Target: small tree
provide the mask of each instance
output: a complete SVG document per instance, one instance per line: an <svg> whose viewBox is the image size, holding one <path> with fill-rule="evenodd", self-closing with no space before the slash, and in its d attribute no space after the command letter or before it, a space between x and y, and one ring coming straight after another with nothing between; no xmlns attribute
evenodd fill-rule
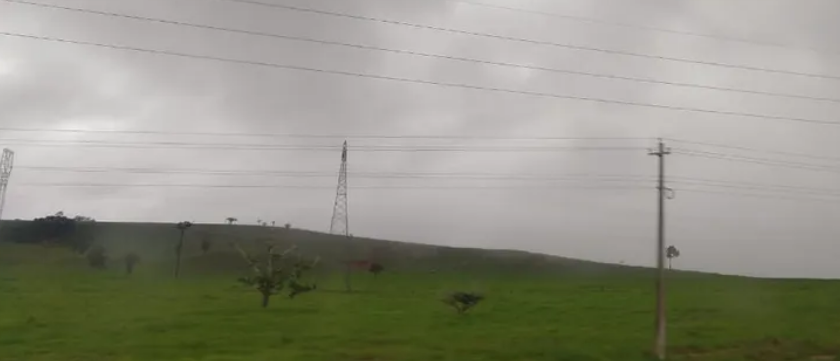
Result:
<svg viewBox="0 0 840 361"><path fill-rule="evenodd" d="M235 243L235 247L249 264L253 272L252 276L239 278L240 282L255 288L262 295L262 307L267 307L271 296L282 291L287 285L291 291L289 297L293 299L296 295L316 289L316 285L305 285L300 282L304 272L314 268L318 261L317 257L312 263L305 263L299 258L293 261L291 255L296 247L292 247L281 253L276 253L273 245L269 245L266 259L264 263L255 259Z"/></svg>
<svg viewBox="0 0 840 361"><path fill-rule="evenodd" d="M175 268L174 273L175 278L178 278L180 274L181 258L182 252L185 233L188 229L192 227L193 223L184 221L186 222L181 222L176 225L176 227L180 232L179 242L176 247L176 264Z"/></svg>
<svg viewBox="0 0 840 361"><path fill-rule="evenodd" d="M132 253L127 254L124 259L126 267L126 274L131 275L136 264L140 262L140 257L136 254L132 252Z"/></svg>
<svg viewBox="0 0 840 361"><path fill-rule="evenodd" d="M92 218L80 216L74 217L67 217L64 212L60 211L54 214L39 218L36 218L31 222L10 229L13 235L12 239L16 242L23 243L41 243L45 245L52 244L66 246L70 247L73 251L80 255L84 256L91 247L96 230L93 226L92 222Z"/></svg>
<svg viewBox="0 0 840 361"><path fill-rule="evenodd" d="M212 247L212 242L209 236L205 236L202 240L201 244L201 248L202 254L206 255L209 252Z"/></svg>
<svg viewBox="0 0 840 361"><path fill-rule="evenodd" d="M76 216L72 219L77 222L95 222L95 219L91 217L79 215ZM63 212L59 212L62 213L63 216Z"/></svg>
<svg viewBox="0 0 840 361"><path fill-rule="evenodd" d="M458 314L464 314L470 309L478 305L484 298L483 296L474 293L464 292L455 292L444 298L443 302L448 305L454 308Z"/></svg>
<svg viewBox="0 0 840 361"><path fill-rule="evenodd" d="M289 282L289 287L291 291L288 298L293 298L299 294L309 292L314 290L318 287L314 284L304 284L300 282L304 272L311 270L318 262L320 258L316 258L310 265L299 259L295 264L292 277Z"/></svg>
<svg viewBox="0 0 840 361"><path fill-rule="evenodd" d="M286 223L284 226L284 227L286 230L290 230L292 226L290 223Z"/></svg>
<svg viewBox="0 0 840 361"><path fill-rule="evenodd" d="M107 256L105 248L101 245L97 245L92 247L88 249L85 255L90 266L97 269L105 269L107 265Z"/></svg>
<svg viewBox="0 0 840 361"><path fill-rule="evenodd" d="M232 225L238 221L238 219L234 217L229 217L225 219L227 221L229 225Z"/></svg>
<svg viewBox="0 0 840 361"><path fill-rule="evenodd" d="M680 252L676 247L672 245L667 248L666 252L666 256L668 259L668 265L670 271L672 268L672 261L674 258L678 258L680 256Z"/></svg>
<svg viewBox="0 0 840 361"><path fill-rule="evenodd" d="M373 262L375 263L371 263L369 268L369 272L373 273L375 277L379 274L384 271L384 267L381 264L377 263Z"/></svg>

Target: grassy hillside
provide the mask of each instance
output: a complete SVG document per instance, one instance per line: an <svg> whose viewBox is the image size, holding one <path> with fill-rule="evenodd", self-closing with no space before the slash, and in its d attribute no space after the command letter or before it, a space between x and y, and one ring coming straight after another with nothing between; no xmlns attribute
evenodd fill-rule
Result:
<svg viewBox="0 0 840 361"><path fill-rule="evenodd" d="M348 248L344 239L298 230L200 225L189 231L184 277L176 280L171 276L173 247L178 235L173 225L137 224L97 224L96 238L115 256L131 251L141 253L144 259L134 274L125 275L119 262L104 270L89 269L84 259L64 248L0 243L0 361L157 361L161 360L206 361L299 360L304 361L469 361L650 360L653 325L653 284L650 270L607 265L517 252L446 248L356 238ZM669 359L711 361L752 360L831 361L840 356L840 281L768 280L672 272L668 274ZM330 262L308 279L318 284L318 290L290 299L279 293L268 308L260 308L260 294L234 280L245 272L244 263L225 244L234 237L256 250L265 239L298 244L304 251L319 254ZM343 293L343 280L334 263L345 258L377 258L388 266L387 272L377 277L361 272L353 276L354 293ZM488 298L468 314L458 315L440 301L445 294L461 290L480 292ZM210 254L202 255L199 246L203 237L211 237L215 246ZM7 235L10 229L6 223L0 233Z"/></svg>
<svg viewBox="0 0 840 361"><path fill-rule="evenodd" d="M606 273L616 273L631 274L645 271L644 269L584 261L517 251L457 248L416 244L356 237L349 240L343 237L304 230L254 226L196 224L186 232L184 249L185 271L193 270L200 273L238 271L244 269L246 265L230 244L235 241L254 253L262 251L265 243L270 242L282 248L296 245L303 254L321 257L326 268L336 268L342 260L374 260L383 264L390 270L438 272L451 271L474 272L500 272L584 274L595 275ZM163 267L173 261L174 249L179 237L179 232L173 224L131 223L95 223L93 232L88 232L95 243L103 245L113 259L131 252L139 254L145 263ZM5 221L0 232L0 241L14 241L13 229L27 226L27 221ZM205 256L201 251L201 242L206 239L212 243L211 251Z"/></svg>

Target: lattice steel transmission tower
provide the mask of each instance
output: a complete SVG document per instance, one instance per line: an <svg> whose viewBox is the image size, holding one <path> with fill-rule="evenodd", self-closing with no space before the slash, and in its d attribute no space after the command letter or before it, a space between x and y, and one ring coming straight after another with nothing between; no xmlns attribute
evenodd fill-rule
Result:
<svg viewBox="0 0 840 361"><path fill-rule="evenodd" d="M347 238L343 254L348 258L351 254L350 244L349 221L348 198L347 175L347 160L348 154L347 143L346 140L343 144L336 196L330 230L330 234L341 235ZM352 264L350 259L344 259L344 278L346 291L351 293L352 289L350 277Z"/></svg>
<svg viewBox="0 0 840 361"><path fill-rule="evenodd" d="M349 222L348 199L347 176L347 158L348 154L347 143L346 140L343 145L336 195L330 230L330 234L341 235L349 238Z"/></svg>
<svg viewBox="0 0 840 361"><path fill-rule="evenodd" d="M9 149L4 149L0 161L0 220L2 220L2 215L5 204L6 194L10 178L14 163L14 152Z"/></svg>

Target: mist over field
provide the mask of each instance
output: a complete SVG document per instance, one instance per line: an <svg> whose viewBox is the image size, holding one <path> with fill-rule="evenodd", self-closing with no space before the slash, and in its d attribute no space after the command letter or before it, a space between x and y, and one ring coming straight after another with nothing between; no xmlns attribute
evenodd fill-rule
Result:
<svg viewBox="0 0 840 361"><path fill-rule="evenodd" d="M0 0L0 361L131 360L310 360L836 360L840 354L840 262L840 187L840 119L840 69L837 65L840 3L834 1L724 0L178 0Z"/></svg>

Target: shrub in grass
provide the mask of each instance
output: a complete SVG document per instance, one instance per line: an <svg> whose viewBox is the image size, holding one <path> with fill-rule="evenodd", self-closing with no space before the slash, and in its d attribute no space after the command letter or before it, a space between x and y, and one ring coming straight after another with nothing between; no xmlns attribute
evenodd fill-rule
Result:
<svg viewBox="0 0 840 361"><path fill-rule="evenodd" d="M374 276L379 276L377 275L384 271L384 266L378 263L371 263L368 271L374 274Z"/></svg>
<svg viewBox="0 0 840 361"><path fill-rule="evenodd" d="M99 245L92 247L88 249L85 256L90 266L96 269L105 269L107 265L107 257L105 248Z"/></svg>
<svg viewBox="0 0 840 361"><path fill-rule="evenodd" d="M206 254L211 250L212 246L212 241L209 237L205 237L204 239L203 237L201 244L201 248L202 254Z"/></svg>
<svg viewBox="0 0 840 361"><path fill-rule="evenodd" d="M125 264L126 268L126 274L132 274L135 266L140 261L140 257L136 254L132 252L132 253L127 254L124 259Z"/></svg>
<svg viewBox="0 0 840 361"><path fill-rule="evenodd" d="M475 293L465 292L454 292L445 297L443 301L446 304L454 308L458 314L463 314L478 305L484 298L484 296Z"/></svg>
<svg viewBox="0 0 840 361"><path fill-rule="evenodd" d="M289 297L293 299L296 295L314 290L317 286L303 284L301 280L304 272L312 269L318 262L317 258L311 263L304 262L300 257L294 257L292 254L296 248L293 247L281 253L276 253L273 245L268 245L268 253L265 262L258 261L240 247L234 243L235 247L252 268L253 275L240 278L239 281L256 289L262 295L262 306L267 308L271 296L280 292L287 287L291 290Z"/></svg>

